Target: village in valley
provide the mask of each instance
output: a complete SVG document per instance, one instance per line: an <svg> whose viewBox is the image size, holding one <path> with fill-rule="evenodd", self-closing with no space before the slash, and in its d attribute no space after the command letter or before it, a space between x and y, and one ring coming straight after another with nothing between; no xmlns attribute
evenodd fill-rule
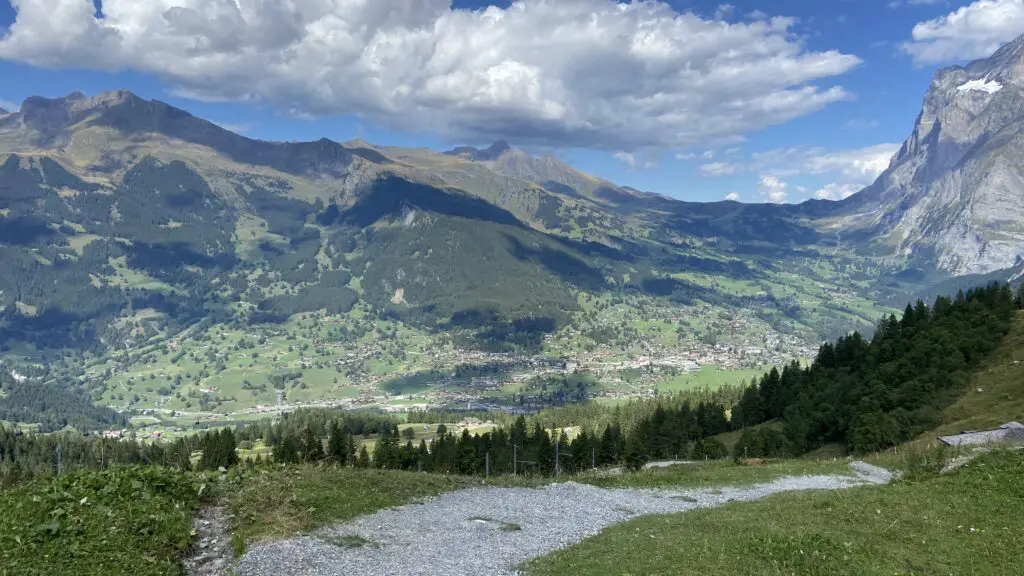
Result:
<svg viewBox="0 0 1024 576"><path fill-rule="evenodd" d="M643 308L631 306L608 306L543 337L541 352L489 352L465 347L448 333L430 333L395 320L384 321L358 309L349 315L299 314L283 325L219 324L193 327L172 335L161 333L158 317L143 315L130 329L125 349L76 369L86 388L107 405L134 415L142 434L157 435L227 422L266 418L302 407L376 408L389 412L406 412L442 408L478 411L528 412L549 406L592 399L610 402L700 388L745 385L771 367L813 358L818 344L798 332L783 334L746 310L727 316L718 308L704 305Z"/></svg>

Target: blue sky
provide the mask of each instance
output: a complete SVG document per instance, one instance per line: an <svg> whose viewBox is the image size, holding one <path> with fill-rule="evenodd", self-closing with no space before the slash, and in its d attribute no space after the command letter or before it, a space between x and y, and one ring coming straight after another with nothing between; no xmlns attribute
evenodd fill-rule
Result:
<svg viewBox="0 0 1024 576"><path fill-rule="evenodd" d="M29 95L61 96L78 89L88 95L124 87L145 98L160 99L254 138L278 140L361 139L380 144L444 149L462 143L485 145L497 137L539 153L552 153L589 172L619 183L688 200L713 201L735 192L741 201L797 201L816 196L838 198L871 181L909 132L935 69L983 55L1024 31L1024 0L791 0L673 1L625 11L604 0L527 0L512 7L505 1L484 14L488 3L475 0L381 0L329 14L285 7L303 3L262 2L278 12L256 13L252 0L156 0L135 4L120 0L87 8L88 0L0 0L0 107L10 108Z"/></svg>

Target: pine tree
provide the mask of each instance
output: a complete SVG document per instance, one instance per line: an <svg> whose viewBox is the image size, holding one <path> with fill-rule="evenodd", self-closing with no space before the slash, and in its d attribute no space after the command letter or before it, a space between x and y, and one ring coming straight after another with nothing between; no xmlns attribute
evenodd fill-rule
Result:
<svg viewBox="0 0 1024 576"><path fill-rule="evenodd" d="M355 463L356 467L361 468L368 468L371 466L371 462L369 454L365 445L362 445L359 450L357 459Z"/></svg>
<svg viewBox="0 0 1024 576"><path fill-rule="evenodd" d="M278 463L297 463L299 460L299 443L295 436L290 433L285 433L274 447L272 454L274 461Z"/></svg>
<svg viewBox="0 0 1024 576"><path fill-rule="evenodd" d="M303 430L302 451L303 461L307 463L314 463L322 461L324 457L323 447L320 439L316 434L311 426L307 425Z"/></svg>
<svg viewBox="0 0 1024 576"><path fill-rule="evenodd" d="M428 448L425 440L421 438L421 441L417 449L416 460L417 458L417 464L422 467L423 471L427 469L430 456Z"/></svg>
<svg viewBox="0 0 1024 576"><path fill-rule="evenodd" d="M231 428L225 428L220 431L219 450L220 463L218 467L230 468L238 463L237 444L234 434Z"/></svg>
<svg viewBox="0 0 1024 576"><path fill-rule="evenodd" d="M346 434L345 461L348 465L354 464L357 456L357 451L354 438L351 434Z"/></svg>
<svg viewBox="0 0 1024 576"><path fill-rule="evenodd" d="M554 474L554 449L553 444L546 430L545 431L538 423L535 427L531 442L534 446L535 455L535 460L537 464L537 472L543 476L548 476Z"/></svg>
<svg viewBox="0 0 1024 576"><path fill-rule="evenodd" d="M332 464L344 466L348 463L348 443L346 437L337 421L331 423L329 435L327 455L329 460Z"/></svg>

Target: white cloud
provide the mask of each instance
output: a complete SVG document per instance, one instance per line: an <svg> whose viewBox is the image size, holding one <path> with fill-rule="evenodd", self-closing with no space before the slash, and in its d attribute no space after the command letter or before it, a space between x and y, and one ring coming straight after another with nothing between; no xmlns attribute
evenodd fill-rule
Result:
<svg viewBox="0 0 1024 576"><path fill-rule="evenodd" d="M853 184L847 184L829 183L815 192L815 197L819 199L828 200L842 200L852 195L861 189L861 187Z"/></svg>
<svg viewBox="0 0 1024 576"><path fill-rule="evenodd" d="M733 4L724 3L717 6L714 16L714 19L719 20L725 20L735 12L736 8Z"/></svg>
<svg viewBox="0 0 1024 576"><path fill-rule="evenodd" d="M771 203L785 203L788 199L788 191L787 193L788 184L780 180L774 176L761 176L758 186L758 192L761 197Z"/></svg>
<svg viewBox="0 0 1024 576"><path fill-rule="evenodd" d="M813 174L838 173L853 182L870 182L877 178L888 166L893 156L900 149L898 144L880 144L860 149L821 153L811 153L803 160L803 172Z"/></svg>
<svg viewBox="0 0 1024 576"><path fill-rule="evenodd" d="M725 200L730 201L740 201L740 194L736 192L732 192L727 194L726 193Z"/></svg>
<svg viewBox="0 0 1024 576"><path fill-rule="evenodd" d="M20 106L13 102L1 99L0 100L0 109L4 109L8 112L14 112L19 110Z"/></svg>
<svg viewBox="0 0 1024 576"><path fill-rule="evenodd" d="M288 113L302 115L360 114L391 128L428 131L452 140L483 141L504 138L525 145L573 146L630 151L647 147L684 148L701 142L734 141L745 133L801 117L850 96L843 88L822 82L853 69L861 60L837 51L811 51L792 33L793 19L749 14L754 20L729 23L675 11L669 4L652 0L618 3L611 0L519 0L506 8L492 7L474 11L452 9L448 0L104 0L102 18L96 18L92 0L10 0L18 16L0 42L0 58L51 68L127 69L154 74L191 98L265 101Z"/></svg>
<svg viewBox="0 0 1024 576"><path fill-rule="evenodd" d="M912 39L902 44L902 49L911 55L916 64L923 65L949 61L957 61L989 56L1003 44L1016 38L1024 31L1024 0L978 0L946 15L916 24L912 31Z"/></svg>
<svg viewBox="0 0 1024 576"><path fill-rule="evenodd" d="M752 153L747 161L731 163L718 162L702 165L700 169L702 175L709 177L727 175L743 172L756 172L781 178L799 175L831 175L846 183L863 184L869 183L879 176L888 166L892 157L899 150L900 144L885 143L857 149L828 151L822 148L795 147L771 149Z"/></svg>
<svg viewBox="0 0 1024 576"><path fill-rule="evenodd" d="M633 153L620 151L613 154L614 158L624 163L631 168L635 168L637 163L636 158Z"/></svg>
<svg viewBox="0 0 1024 576"><path fill-rule="evenodd" d="M701 165L699 169L702 176L707 177L716 177L734 174L742 171L743 167L738 165L725 162L714 162Z"/></svg>
<svg viewBox="0 0 1024 576"><path fill-rule="evenodd" d="M658 160L656 156L642 157L645 155L622 151L613 154L614 158L624 163L632 170L639 168L645 170L656 168L659 164Z"/></svg>

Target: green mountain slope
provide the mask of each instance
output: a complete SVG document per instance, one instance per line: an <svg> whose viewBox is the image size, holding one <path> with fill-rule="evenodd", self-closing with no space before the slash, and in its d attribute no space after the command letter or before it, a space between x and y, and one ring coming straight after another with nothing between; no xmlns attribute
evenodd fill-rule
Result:
<svg viewBox="0 0 1024 576"><path fill-rule="evenodd" d="M617 379L616 361L644 356L709 363L731 370L807 357L820 341L855 329L866 330L909 290L919 288L927 278L900 279L903 261L852 253L818 231L816 207L687 203L614 185L582 173L551 157L538 158L502 144L483 150L465 148L446 153L321 140L303 143L262 142L242 137L178 109L121 91L90 98L76 93L60 99L29 98L17 113L0 116L0 253L10 273L0 276L0 350L15 362L42 363L112 406L182 407L223 384L234 391L203 404L244 407L273 402L270 377L320 363L319 377L304 376L297 396L310 401L355 395L349 384L370 395L379 380L493 360L470 354L528 352L569 360ZM321 360L312 363L305 354L251 357L231 368L251 375L218 383L214 359L231 355L224 344L208 355L210 330L277 342L282 348L320 348ZM180 373L169 364L182 353L169 348L156 357L147 353L170 342L207 361ZM385 347L389 352L350 369L332 370L356 352L355 346ZM138 377L170 377L172 386L139 385ZM240 400L242 379L254 394ZM380 334L396 335L385 345Z"/></svg>

